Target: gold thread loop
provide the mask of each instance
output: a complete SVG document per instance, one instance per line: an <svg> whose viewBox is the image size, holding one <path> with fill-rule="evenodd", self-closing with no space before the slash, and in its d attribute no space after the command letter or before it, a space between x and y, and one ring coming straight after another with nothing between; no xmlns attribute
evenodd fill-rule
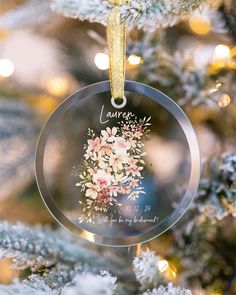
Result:
<svg viewBox="0 0 236 295"><path fill-rule="evenodd" d="M125 62L126 24L121 21L120 9L120 5L128 2L124 0L110 0L111 4L115 5L111 11L108 17L107 24L107 34L109 54L109 60L110 68L109 66L110 81L112 97L115 99L124 97L125 68Z"/></svg>

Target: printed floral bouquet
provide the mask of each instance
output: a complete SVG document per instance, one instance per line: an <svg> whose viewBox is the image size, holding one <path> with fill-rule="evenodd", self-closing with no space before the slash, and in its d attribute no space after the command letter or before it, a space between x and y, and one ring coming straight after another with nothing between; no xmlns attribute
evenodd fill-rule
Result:
<svg viewBox="0 0 236 295"><path fill-rule="evenodd" d="M121 204L118 199L118 196L126 196L131 200L136 200L140 195L145 193L141 185L142 175L142 171L145 165L143 158L145 154L142 149L144 145L144 141L150 131L149 129L151 117L147 118L139 119L135 116L134 118L122 121L118 123L118 127L102 129L99 135L95 134L94 130L88 129L88 140L84 147L85 151L84 160L78 170L74 175L79 177L79 182L75 185L81 188L82 196L79 203L83 206L83 215L80 219L80 222L86 221L94 223L99 216L104 215L113 216L117 209Z"/></svg>

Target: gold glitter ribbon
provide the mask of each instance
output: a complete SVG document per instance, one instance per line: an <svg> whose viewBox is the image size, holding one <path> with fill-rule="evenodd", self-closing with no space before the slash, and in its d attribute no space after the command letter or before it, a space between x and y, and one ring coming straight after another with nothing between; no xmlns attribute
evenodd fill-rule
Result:
<svg viewBox="0 0 236 295"><path fill-rule="evenodd" d="M109 2L114 6L110 13L108 17L107 24L107 35L109 54L109 62L110 66L109 68L111 91L113 99L122 98L124 97L125 68L125 60L126 38L126 26L125 22L121 22L120 7L122 5L129 2L131 0L110 0Z"/></svg>

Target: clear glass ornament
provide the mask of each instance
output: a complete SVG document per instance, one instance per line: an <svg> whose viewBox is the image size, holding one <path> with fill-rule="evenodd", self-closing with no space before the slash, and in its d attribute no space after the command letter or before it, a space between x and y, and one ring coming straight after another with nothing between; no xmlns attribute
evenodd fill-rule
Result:
<svg viewBox="0 0 236 295"><path fill-rule="evenodd" d="M125 85L126 97L120 102L116 100L111 100L110 83L106 81L91 85L74 94L63 102L50 117L42 130L37 147L36 158L36 175L39 189L46 206L59 223L72 232L86 239L99 244L114 246L124 246L133 245L147 241L163 233L174 224L185 213L196 193L199 182L200 172L200 158L197 140L192 125L180 107L168 97L159 91L141 83L126 81Z"/></svg>

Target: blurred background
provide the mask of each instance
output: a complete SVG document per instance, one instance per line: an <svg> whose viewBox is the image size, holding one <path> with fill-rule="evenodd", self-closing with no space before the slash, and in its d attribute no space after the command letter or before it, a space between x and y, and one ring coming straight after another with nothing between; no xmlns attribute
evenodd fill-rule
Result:
<svg viewBox="0 0 236 295"><path fill-rule="evenodd" d="M202 178L196 202L180 222L169 231L151 242L131 249L133 256L140 254L142 250L152 250L162 257L160 269L172 281L194 290L192 294L236 294L236 149L236 1L219 0L210 5L206 5L180 20L176 25L151 32L133 29L128 34L126 79L147 83L162 91L178 103L188 115L196 131L202 155ZM108 78L109 63L105 29L102 25L70 19L51 11L49 1L18 0L0 1L0 219L12 222L21 221L31 225L38 224L48 224L55 228L58 227L41 200L35 181L34 170L34 156L38 136L47 118L66 97L85 86ZM0 262L0 281L5 284L10 283L14 277L19 276L19 272L10 268L10 259L5 259ZM111 249L112 255L116 255L116 251Z"/></svg>

